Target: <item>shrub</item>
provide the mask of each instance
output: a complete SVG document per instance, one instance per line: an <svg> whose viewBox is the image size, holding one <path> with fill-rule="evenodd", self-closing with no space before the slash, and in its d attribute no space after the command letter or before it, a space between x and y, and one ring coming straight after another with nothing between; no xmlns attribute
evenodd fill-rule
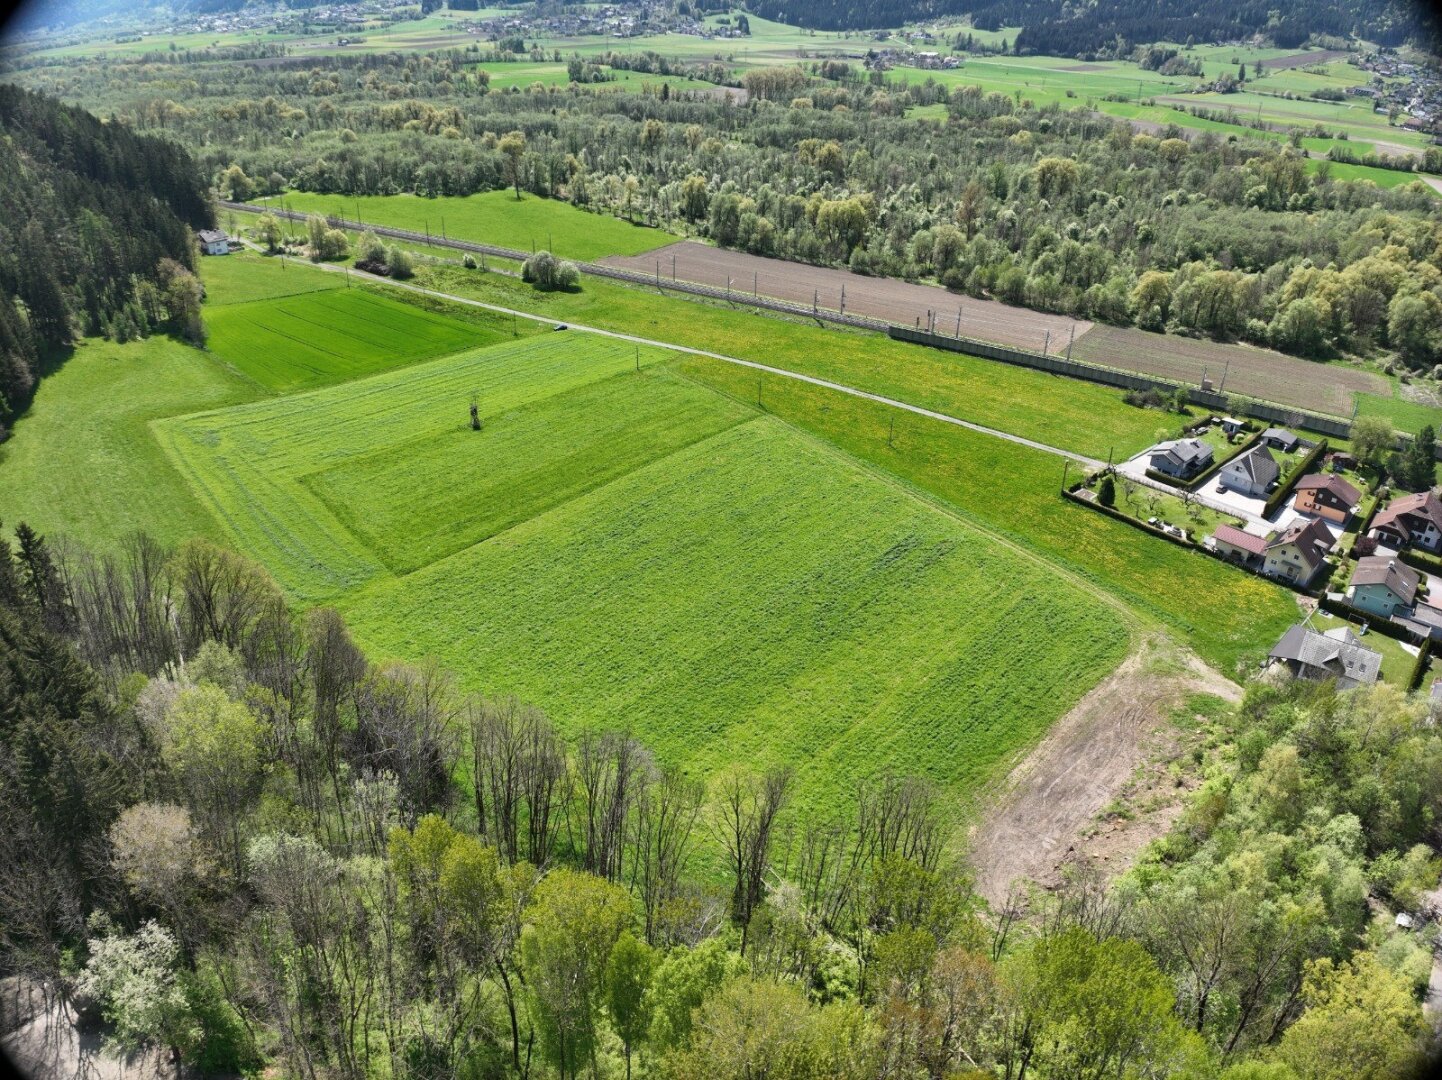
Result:
<svg viewBox="0 0 1442 1080"><path fill-rule="evenodd" d="M522 280L544 290L573 290L579 286L580 277L578 269L573 262L557 260L550 251L538 251L523 262L522 273Z"/></svg>
<svg viewBox="0 0 1442 1080"><path fill-rule="evenodd" d="M388 260L391 276L397 279L403 280L411 278L414 274L413 260L408 253L396 247L392 247L388 253Z"/></svg>
<svg viewBox="0 0 1442 1080"><path fill-rule="evenodd" d="M1101 482L1098 493L1098 500L1102 506L1109 507L1115 506L1115 483L1112 475L1106 475Z"/></svg>

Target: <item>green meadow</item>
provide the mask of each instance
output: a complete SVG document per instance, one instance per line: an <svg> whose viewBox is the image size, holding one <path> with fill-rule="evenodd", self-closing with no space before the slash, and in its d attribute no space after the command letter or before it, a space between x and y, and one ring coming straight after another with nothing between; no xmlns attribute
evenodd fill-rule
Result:
<svg viewBox="0 0 1442 1080"><path fill-rule="evenodd" d="M707 776L735 762L796 765L801 803L834 806L861 778L883 769L928 776L957 796L972 792L1117 663L1130 641L1126 620L1033 559L1018 554L784 424L761 417L681 450L407 577L385 581L341 606L360 641L373 651L398 656L434 655L473 689L515 694L544 706L568 733L589 726L624 724L665 760Z"/></svg>
<svg viewBox="0 0 1442 1080"><path fill-rule="evenodd" d="M207 314L210 352L271 391L287 392L378 372L423 359L496 342L511 336L498 325L483 327L433 313L357 286L221 306ZM299 277L301 270L286 271Z"/></svg>
<svg viewBox="0 0 1442 1080"><path fill-rule="evenodd" d="M293 191L279 198L256 200L261 204L272 202L294 211L326 214L414 231L525 250L550 248L557 256L589 261L609 255L636 255L673 242L677 237L658 229L629 223L606 214L592 214L562 201L541 198L528 193L518 201L510 190L463 196L420 197L413 195L345 197Z"/></svg>

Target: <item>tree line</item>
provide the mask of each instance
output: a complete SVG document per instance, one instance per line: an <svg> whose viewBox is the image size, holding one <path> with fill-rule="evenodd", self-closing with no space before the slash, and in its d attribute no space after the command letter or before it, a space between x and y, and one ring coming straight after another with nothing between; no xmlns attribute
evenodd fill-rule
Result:
<svg viewBox="0 0 1442 1080"><path fill-rule="evenodd" d="M711 239L750 252L945 285L958 292L1111 323L1253 342L1301 355L1394 358L1425 374L1442 362L1436 195L1419 183L1388 190L1338 178L1298 147L1173 128L1148 136L1085 108L1036 107L1021 94L986 93L976 86L862 81L841 65L756 69L743 76L751 101L745 108L701 94L594 92L578 87L491 93L459 53L426 56L340 57L273 68L199 64L184 106L145 92L154 78L144 67L112 62L83 65L40 80L146 130L162 132L194 147L203 168L234 198L295 188L322 193L460 195L508 186ZM906 118L912 106L940 104L948 111L944 126ZM515 131L525 138L519 157L502 146Z"/></svg>
<svg viewBox="0 0 1442 1080"><path fill-rule="evenodd" d="M195 340L201 335L199 286L192 272L195 258L192 229L214 224L207 180L187 153L171 139L138 133L125 124L105 124L89 112L7 84L0 84L0 438L30 402L37 380L77 336L102 334L123 340L160 328L174 329Z"/></svg>
<svg viewBox="0 0 1442 1080"><path fill-rule="evenodd" d="M0 894L0 957L6 970L105 1020L108 1037L125 1046L158 1045L201 1070L253 1070L272 1063L297 1076L450 1078L652 1076L672 1079L1225 1076L1232 1080L1406 1076L1423 1067L1425 1027L1417 999L1432 966L1426 937L1397 928L1392 910L1418 911L1438 877L1436 819L1442 804L1442 737L1422 700L1385 687L1338 694L1332 684L1256 682L1236 712L1197 705L1215 755L1178 823L1114 883L1081 866L1052 893L1013 891L989 905L973 892L938 794L922 779L882 775L862 782L849 806L797 807L789 769L736 767L698 778L660 762L623 724L565 735L541 710L516 700L463 694L435 665L370 662L332 609L295 612L261 567L202 540L167 549L140 535L103 554L48 541L22 524L0 551L0 843L7 872Z"/></svg>

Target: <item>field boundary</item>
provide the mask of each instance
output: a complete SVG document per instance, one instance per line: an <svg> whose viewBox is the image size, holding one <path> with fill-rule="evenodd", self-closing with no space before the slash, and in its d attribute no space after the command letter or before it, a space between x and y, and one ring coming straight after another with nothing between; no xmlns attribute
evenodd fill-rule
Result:
<svg viewBox="0 0 1442 1080"><path fill-rule="evenodd" d="M1096 383L1130 389L1187 390L1192 402L1210 409L1228 411L1228 396L1192 385L1141 372L1029 350L964 335L945 335L877 318L840 311L817 304L809 305L651 274L595 262L575 262L581 272L635 286L650 287L769 310L796 317L888 334L896 339L1033 368ZM524 262L532 252L351 220L331 215L326 219L332 227L354 231L369 230L381 236ZM1302 427L1341 439L1350 437L1351 418L1312 411L1247 395L1249 415L1272 422ZM290 221L303 222L310 216L301 212L221 200L220 207L252 214L268 213Z"/></svg>
<svg viewBox="0 0 1442 1080"><path fill-rule="evenodd" d="M891 338L955 352L974 353L987 358L1092 382L1133 390L1155 389L1170 393L1183 388L1192 403L1225 412L1232 407L1228 395L1149 375L1082 361L1036 353L974 340L936 334L901 326L888 326L887 333ZM1246 410L1250 416L1313 430L1322 434L1345 438L1350 437L1351 421L1259 399L1247 398Z"/></svg>

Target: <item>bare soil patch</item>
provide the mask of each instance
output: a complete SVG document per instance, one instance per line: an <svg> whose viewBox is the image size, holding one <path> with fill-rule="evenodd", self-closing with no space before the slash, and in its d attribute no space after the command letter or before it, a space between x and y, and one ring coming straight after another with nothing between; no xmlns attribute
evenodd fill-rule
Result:
<svg viewBox="0 0 1442 1080"><path fill-rule="evenodd" d="M1204 374L1225 392L1236 393L1296 408L1350 417L1356 392L1390 395L1390 388L1382 376L1338 363L1314 362L1257 347L1158 334L1131 328L1096 326L1084 339L1079 337L1073 352L1073 358L1120 369L1145 373L1198 386Z"/></svg>
<svg viewBox="0 0 1442 1080"><path fill-rule="evenodd" d="M739 301L754 294L833 311L844 308L845 312L907 325L928 326L934 312L937 333L955 334L960 314L960 335L1015 347L1039 351L1046 347L1054 354L1064 349L1074 326L1077 343L1091 329L1092 323L954 294L940 288L881 277L868 277L837 270L710 247L693 241L682 241L643 255L602 259L602 263L645 273L721 288L731 287Z"/></svg>
<svg viewBox="0 0 1442 1080"><path fill-rule="evenodd" d="M1170 721L1171 713L1193 693L1208 693L1232 702L1240 699L1241 688L1159 636L1148 638L1118 669L1077 704L999 786L991 808L971 832L969 854L979 893L994 905L1003 901L1012 882L1025 881L1055 887L1065 865L1094 860L1112 874L1122 871L1148 842L1163 834L1180 812L1188 788L1171 777L1166 768L1186 739ZM1121 800L1130 810L1128 817L1104 816L1107 807Z"/></svg>
<svg viewBox="0 0 1442 1080"><path fill-rule="evenodd" d="M1344 50L1314 50L1277 57L1262 61L1262 67L1272 69L1287 69L1308 66L1314 64L1325 63L1338 59L1346 58L1349 54Z"/></svg>

